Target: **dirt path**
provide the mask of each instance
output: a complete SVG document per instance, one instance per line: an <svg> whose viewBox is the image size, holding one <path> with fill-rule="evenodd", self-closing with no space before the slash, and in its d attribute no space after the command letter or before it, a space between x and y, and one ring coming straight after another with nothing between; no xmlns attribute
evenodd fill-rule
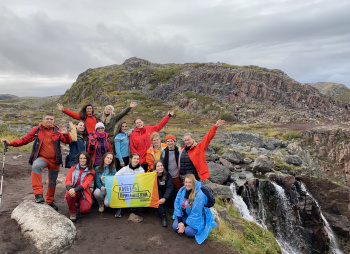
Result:
<svg viewBox="0 0 350 254"><path fill-rule="evenodd" d="M77 235L73 245L66 253L68 254L75 253L223 253L236 253L220 243L207 240L201 245L197 244L194 239L189 239L183 235L179 235L174 232L169 221L169 227L165 228L161 227L160 220L155 209L149 208L144 209L136 213L144 219L141 223L135 223L128 221L128 216L131 211L126 211L122 218L118 219L114 218L114 209L108 208L102 215L97 211L98 207L93 207L91 213L84 215L79 215L78 220L75 224L77 229ZM2 204L0 210L0 254L17 253L36 253L36 251L26 239L20 234L20 229L16 222L10 218L12 210L25 199L33 199L33 192L31 188L30 166L27 162L29 157L29 153L13 152L9 152L6 154ZM68 207L66 203L63 199L65 194L64 181L68 169L62 168L58 180L58 185L55 196L55 203L59 208L60 213L67 216L69 215ZM44 169L43 179L46 180L47 171ZM2 168L2 155L0 161Z"/></svg>

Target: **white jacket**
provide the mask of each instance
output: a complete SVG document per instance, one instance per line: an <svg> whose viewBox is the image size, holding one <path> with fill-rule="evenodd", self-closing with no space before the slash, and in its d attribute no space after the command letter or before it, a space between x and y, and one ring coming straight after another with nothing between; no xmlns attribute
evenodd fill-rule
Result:
<svg viewBox="0 0 350 254"><path fill-rule="evenodd" d="M125 166L118 171L115 175L123 175L132 174L145 173L144 169L140 166L139 167L135 169L131 169L128 164L127 166Z"/></svg>

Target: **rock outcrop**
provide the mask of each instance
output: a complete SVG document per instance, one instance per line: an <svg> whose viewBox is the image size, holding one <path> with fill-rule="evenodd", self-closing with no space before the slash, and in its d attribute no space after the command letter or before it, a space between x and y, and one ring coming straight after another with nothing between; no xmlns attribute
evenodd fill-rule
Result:
<svg viewBox="0 0 350 254"><path fill-rule="evenodd" d="M31 241L38 250L39 253L62 253L70 247L76 235L76 229L73 223L65 216L60 214L47 205L34 203L33 201L25 200L12 211L11 218L17 221L21 229L22 234Z"/></svg>

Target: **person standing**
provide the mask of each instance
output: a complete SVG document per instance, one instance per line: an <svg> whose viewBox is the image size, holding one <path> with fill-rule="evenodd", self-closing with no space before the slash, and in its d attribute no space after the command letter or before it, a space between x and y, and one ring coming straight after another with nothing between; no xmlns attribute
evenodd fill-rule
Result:
<svg viewBox="0 0 350 254"><path fill-rule="evenodd" d="M104 110L102 114L97 117L98 121L103 123L105 127L105 131L109 136L109 137L111 144L115 144L113 143L115 137L114 134L114 130L117 123L120 120L126 115L130 112L131 109L137 106L137 103L131 102L129 107L126 108L118 114L116 116L114 113L114 107L111 105L107 105Z"/></svg>
<svg viewBox="0 0 350 254"><path fill-rule="evenodd" d="M140 118L136 118L134 122L135 123L135 127L130 137L130 150L131 154L137 153L140 154L140 163L141 165L144 169L146 172L148 169L148 165L146 161L146 157L147 149L150 147L151 143L150 137L151 133L155 132L159 132L167 123L169 121L170 117L174 115L174 111L171 111L165 116L161 122L154 126L145 126L143 122Z"/></svg>
<svg viewBox="0 0 350 254"><path fill-rule="evenodd" d="M63 107L63 105L59 103L57 103L57 109L61 111L74 119L79 120L81 120L85 122L86 129L88 134L94 131L95 130L95 126L97 122L97 120L95 116L93 106L90 104L88 104L84 105L78 113L74 112L71 111Z"/></svg>
<svg viewBox="0 0 350 254"><path fill-rule="evenodd" d="M54 117L52 113L46 113L43 118L43 122L38 126L33 128L28 134L21 138L10 142L6 139L1 140L2 144L6 142L9 146L20 147L34 141L33 148L29 161L29 163L32 167L31 177L32 181L32 186L35 197L35 202L39 203L43 203L45 200L43 197L42 170L47 167L48 169L48 186L46 195L46 203L56 210L59 208L54 203L54 197L56 186L56 182L60 166L62 163L62 156L60 146L61 142L68 144L72 143L72 139L66 128L62 125L58 126L54 124Z"/></svg>
<svg viewBox="0 0 350 254"><path fill-rule="evenodd" d="M69 168L78 163L78 154L83 151L86 151L87 132L86 130L84 121L79 121L77 125L75 125L71 122L69 122L70 128L70 134L72 138L72 142L69 145L69 154L66 158L65 167Z"/></svg>
<svg viewBox="0 0 350 254"><path fill-rule="evenodd" d="M123 120L118 126L115 133L115 138L114 142L115 146L116 168L117 171L123 167L129 164L129 158L130 154L129 145L129 136L131 135L131 131L130 134L127 130L127 123Z"/></svg>
<svg viewBox="0 0 350 254"><path fill-rule="evenodd" d="M160 159L164 164L165 169L172 177L172 181L177 192L180 189L181 185L179 178L179 165L178 167L179 161L180 147L176 146L176 139L174 135L170 134L168 134L165 138L165 139L167 146L166 148L162 150Z"/></svg>
<svg viewBox="0 0 350 254"><path fill-rule="evenodd" d="M208 166L206 160L205 152L216 133L217 128L226 122L223 120L218 120L215 125L211 127L209 131L199 143L195 143L194 139L191 133L186 133L184 136L184 140L185 144L180 151L179 168L180 181L182 182L183 177L187 174L193 174L197 180L201 180L203 181L209 178L209 171Z"/></svg>
<svg viewBox="0 0 350 254"><path fill-rule="evenodd" d="M166 144L162 143L161 144L161 139L159 134L157 132L153 132L150 137L152 143L148 150L147 148L146 161L148 165L148 171L152 170L154 166L154 162L160 160L161 152L162 150L166 148Z"/></svg>

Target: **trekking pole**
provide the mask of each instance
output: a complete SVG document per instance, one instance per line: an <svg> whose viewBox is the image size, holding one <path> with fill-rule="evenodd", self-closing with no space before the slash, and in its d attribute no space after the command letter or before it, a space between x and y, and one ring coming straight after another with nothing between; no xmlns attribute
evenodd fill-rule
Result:
<svg viewBox="0 0 350 254"><path fill-rule="evenodd" d="M2 195L3 182L4 172L5 158L5 154L7 151L8 145L6 141L4 144L3 162L3 166L2 169L1 180L0 195L0 205L1 207Z"/></svg>

